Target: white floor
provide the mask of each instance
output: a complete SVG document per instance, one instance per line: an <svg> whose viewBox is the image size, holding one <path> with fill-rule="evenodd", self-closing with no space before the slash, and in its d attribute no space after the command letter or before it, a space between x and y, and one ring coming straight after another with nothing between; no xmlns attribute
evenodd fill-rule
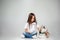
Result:
<svg viewBox="0 0 60 40"><path fill-rule="evenodd" d="M0 40L59 40L59 38L49 37L51 38L38 38L30 39L26 38L16 37L0 37Z"/></svg>

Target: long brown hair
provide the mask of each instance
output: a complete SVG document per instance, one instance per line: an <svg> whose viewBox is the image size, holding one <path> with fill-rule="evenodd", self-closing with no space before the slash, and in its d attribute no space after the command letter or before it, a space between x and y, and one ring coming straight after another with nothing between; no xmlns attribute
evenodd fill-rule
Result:
<svg viewBox="0 0 60 40"><path fill-rule="evenodd" d="M34 22L37 24L36 18L34 13L30 13L28 17L27 23L28 21L29 25ZM34 21L32 23L31 21L33 15L34 17Z"/></svg>

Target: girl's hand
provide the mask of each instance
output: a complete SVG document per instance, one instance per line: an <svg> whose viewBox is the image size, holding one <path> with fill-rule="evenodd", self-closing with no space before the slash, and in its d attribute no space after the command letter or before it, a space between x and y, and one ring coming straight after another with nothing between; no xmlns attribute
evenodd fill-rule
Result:
<svg viewBox="0 0 60 40"><path fill-rule="evenodd" d="M26 27L25 32L31 33Z"/></svg>
<svg viewBox="0 0 60 40"><path fill-rule="evenodd" d="M28 31L26 32L30 33L32 32Z"/></svg>

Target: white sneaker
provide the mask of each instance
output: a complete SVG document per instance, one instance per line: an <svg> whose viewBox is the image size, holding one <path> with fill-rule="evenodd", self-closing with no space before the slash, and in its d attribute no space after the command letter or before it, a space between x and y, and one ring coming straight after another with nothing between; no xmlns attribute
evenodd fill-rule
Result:
<svg viewBox="0 0 60 40"><path fill-rule="evenodd" d="M21 36L21 38L24 38L25 37L22 33Z"/></svg>
<svg viewBox="0 0 60 40"><path fill-rule="evenodd" d="M35 34L33 37L34 39L38 37L36 36Z"/></svg>

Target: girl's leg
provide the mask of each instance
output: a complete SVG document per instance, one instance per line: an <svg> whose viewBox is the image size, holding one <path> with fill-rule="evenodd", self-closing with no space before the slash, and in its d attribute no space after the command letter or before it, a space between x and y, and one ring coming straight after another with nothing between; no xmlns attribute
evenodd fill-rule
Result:
<svg viewBox="0 0 60 40"><path fill-rule="evenodd" d="M37 35L37 32L32 32L31 34L32 36Z"/></svg>
<svg viewBox="0 0 60 40"><path fill-rule="evenodd" d="M30 33L25 32L22 34L26 37L24 38L32 38L32 35Z"/></svg>

